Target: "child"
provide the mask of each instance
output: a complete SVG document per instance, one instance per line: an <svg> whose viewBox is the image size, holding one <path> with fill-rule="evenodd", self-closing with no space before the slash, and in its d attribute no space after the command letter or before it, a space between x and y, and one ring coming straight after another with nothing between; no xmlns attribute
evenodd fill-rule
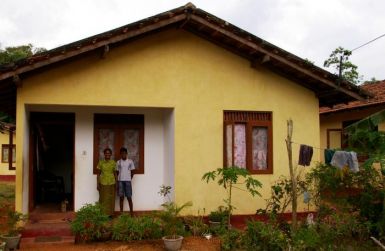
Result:
<svg viewBox="0 0 385 251"><path fill-rule="evenodd" d="M118 194L120 198L120 211L122 214L123 210L124 198L126 195L128 202L130 211L130 215L133 216L132 188L131 182L133 175L134 174L130 171L135 169L134 162L130 159L127 158L127 149L123 147L120 150L121 159L117 161L116 168L117 173L118 171Z"/></svg>

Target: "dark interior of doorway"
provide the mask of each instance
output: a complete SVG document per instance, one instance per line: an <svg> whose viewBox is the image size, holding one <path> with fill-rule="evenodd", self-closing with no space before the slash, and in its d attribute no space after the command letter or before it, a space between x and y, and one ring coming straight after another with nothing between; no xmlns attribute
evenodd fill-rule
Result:
<svg viewBox="0 0 385 251"><path fill-rule="evenodd" d="M34 200L34 206L33 210L39 212L61 212L65 204L65 211L73 210L74 158L74 114L64 113L35 113L31 115L32 121L32 127L33 142L34 146L33 169L34 176L33 187L34 194L32 199Z"/></svg>

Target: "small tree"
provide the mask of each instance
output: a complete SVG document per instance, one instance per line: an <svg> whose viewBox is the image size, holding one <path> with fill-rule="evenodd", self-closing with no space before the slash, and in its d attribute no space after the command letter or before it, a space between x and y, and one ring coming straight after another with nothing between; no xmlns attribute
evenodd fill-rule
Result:
<svg viewBox="0 0 385 251"><path fill-rule="evenodd" d="M353 55L352 54L352 51L347 50L342 47L338 47L331 53L328 59L324 61L324 67L331 67L335 69L335 74L337 74L343 79L350 82L355 84L359 84L359 83L362 78L359 74L357 70L358 68L356 65L349 61L349 56Z"/></svg>
<svg viewBox="0 0 385 251"><path fill-rule="evenodd" d="M378 163L380 166L382 181L382 185L383 193L385 193L385 132L376 130L376 127L381 123L385 122L385 109L384 109L351 125L345 129L345 133L348 133L349 145L351 148L359 153L366 155L368 158L364 164L363 167L368 169L372 169L374 163ZM384 236L385 232L385 195L383 201L382 213L382 217L381 221L378 225L380 231Z"/></svg>
<svg viewBox="0 0 385 251"><path fill-rule="evenodd" d="M257 189L262 187L262 183L253 178L246 169L235 166L220 168L213 171L205 173L201 179L207 182L217 180L218 185L223 186L227 193L227 197L224 201L229 209L228 222L229 227L231 225L230 220L232 212L234 208L232 204L232 189L235 188L240 189L235 185L241 184L245 185L248 192L253 196L257 195L261 196ZM238 183L238 182L241 177L245 180L241 183Z"/></svg>

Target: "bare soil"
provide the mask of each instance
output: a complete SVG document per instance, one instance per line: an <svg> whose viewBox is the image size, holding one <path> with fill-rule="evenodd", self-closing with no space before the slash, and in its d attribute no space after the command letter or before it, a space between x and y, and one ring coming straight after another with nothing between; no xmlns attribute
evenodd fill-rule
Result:
<svg viewBox="0 0 385 251"><path fill-rule="evenodd" d="M21 250L33 251L73 251L84 250L107 251L134 251L138 250L143 251L164 251L163 240L155 240L153 241L137 241L129 243L117 242L110 242L83 244L41 244L41 246L28 248L24 248ZM183 240L182 251L220 251L220 241L217 237L210 240L207 240L202 237L187 237Z"/></svg>

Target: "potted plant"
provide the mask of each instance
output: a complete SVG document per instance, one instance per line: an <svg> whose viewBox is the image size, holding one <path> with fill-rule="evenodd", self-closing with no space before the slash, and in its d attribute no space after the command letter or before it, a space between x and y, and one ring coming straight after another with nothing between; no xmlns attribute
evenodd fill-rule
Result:
<svg viewBox="0 0 385 251"><path fill-rule="evenodd" d="M162 239L164 243L166 250L173 251L180 250L182 245L184 229L184 225L182 219L178 216L182 210L187 207L192 206L192 202L188 202L183 204L184 205L178 206L176 203L172 202L169 196L172 187L162 185L159 193L163 196L168 198L168 202L162 204L163 209L159 215L162 221L163 231L165 235Z"/></svg>
<svg viewBox="0 0 385 251"><path fill-rule="evenodd" d="M27 220L27 215L21 213L13 210L8 211L7 224L7 233L2 235L1 234L1 239L6 243L5 248L7 250L11 249L15 249L18 247L20 240L21 236L20 231L24 228L20 225Z"/></svg>

